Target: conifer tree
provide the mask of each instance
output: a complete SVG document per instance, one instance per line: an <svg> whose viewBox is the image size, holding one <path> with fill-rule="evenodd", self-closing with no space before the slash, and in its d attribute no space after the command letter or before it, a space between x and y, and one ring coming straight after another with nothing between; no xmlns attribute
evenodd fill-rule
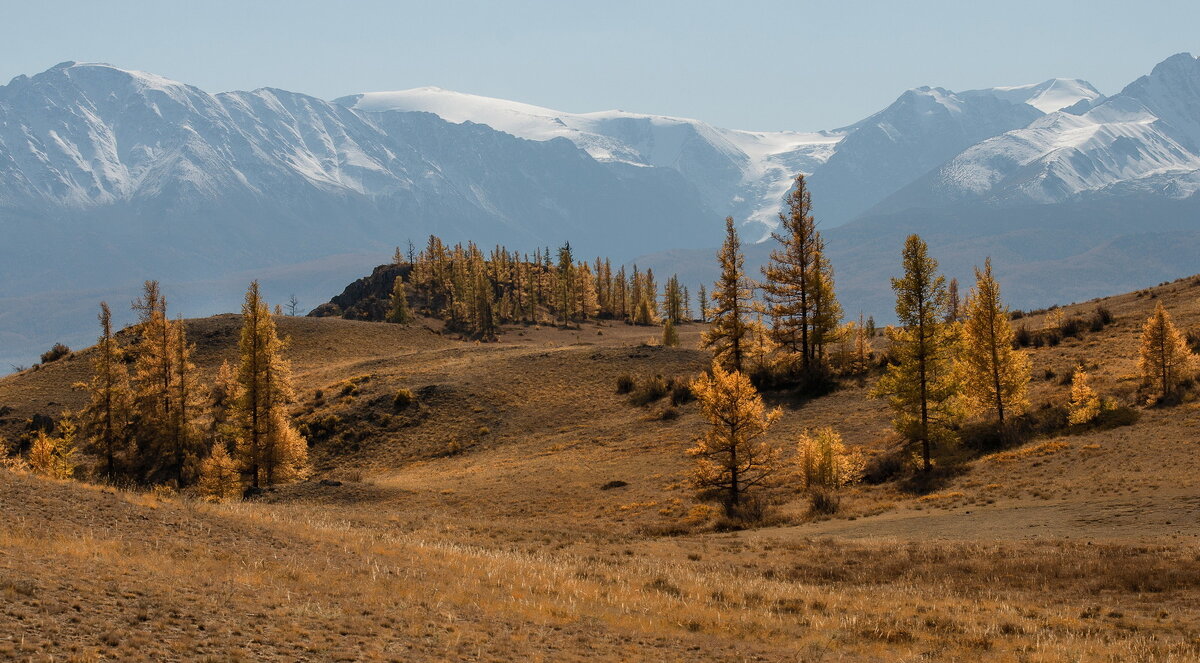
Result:
<svg viewBox="0 0 1200 663"><path fill-rule="evenodd" d="M698 310L700 322L705 323L708 321L708 294L705 286L701 284L698 290Z"/></svg>
<svg viewBox="0 0 1200 663"><path fill-rule="evenodd" d="M616 319L628 319L630 315L628 285L628 281L625 268L622 266L615 275L613 281L614 292L613 296L614 302L614 311Z"/></svg>
<svg viewBox="0 0 1200 663"><path fill-rule="evenodd" d="M747 333L746 317L750 308L752 296L751 285L743 273L744 259L732 216L726 218L726 238L718 256L721 267L720 280L714 284L713 305L710 310L712 324L702 337L702 347L713 349L716 361L724 368L731 371L742 372L746 352L744 347Z"/></svg>
<svg viewBox="0 0 1200 663"><path fill-rule="evenodd" d="M155 280L144 283L143 296L132 304L139 317L135 330L137 337L133 381L133 435L136 460L134 469L144 481L172 481L182 487L194 477L199 441L193 430L195 413L191 407L195 396L193 366L190 361L191 346L187 341L182 321L172 322L167 316L167 302Z"/></svg>
<svg viewBox="0 0 1200 663"><path fill-rule="evenodd" d="M658 291L656 281L654 277L653 270L648 268L645 273L643 283L643 296L647 302L650 313L651 320L657 320L659 315L658 296Z"/></svg>
<svg viewBox="0 0 1200 663"><path fill-rule="evenodd" d="M1195 359L1184 336L1173 323L1169 314L1159 301L1154 312L1147 320L1142 330L1139 364L1139 369L1145 385L1151 388L1153 396L1168 399L1176 393L1180 384L1192 376L1195 370Z"/></svg>
<svg viewBox="0 0 1200 663"><path fill-rule="evenodd" d="M236 499L242 494L241 476L237 463L230 455L226 447L222 442L213 445L211 453L201 462L198 486L202 496L215 501L222 501Z"/></svg>
<svg viewBox="0 0 1200 663"><path fill-rule="evenodd" d="M663 328L662 345L665 347L676 347L680 343L677 331L675 328L675 324L667 317L664 321Z"/></svg>
<svg viewBox="0 0 1200 663"><path fill-rule="evenodd" d="M841 308L834 295L832 267L824 255L824 244L811 213L811 196L803 175L798 175L793 190L787 195L788 214L780 214L781 230L771 235L780 245L770 253L770 262L762 269L765 280L763 288L772 320L772 332L777 342L797 358L801 372L807 373L817 363L824 345L834 337L842 316Z"/></svg>
<svg viewBox="0 0 1200 663"><path fill-rule="evenodd" d="M69 479L73 477L76 467L76 438L77 426L70 414L64 414L58 425L58 434L54 435L44 430L39 430L32 443L29 454L29 466L38 475L56 479Z"/></svg>
<svg viewBox="0 0 1200 663"><path fill-rule="evenodd" d="M564 327L574 316L574 304L575 300L574 291L575 287L574 270L574 260L570 243L566 242L559 250L558 275L559 300L558 304Z"/></svg>
<svg viewBox="0 0 1200 663"><path fill-rule="evenodd" d="M198 412L197 399L199 391L196 385L195 366L191 359L195 346L187 341L184 324L181 318L172 325L171 350L174 356L175 375L172 384L172 420L170 424L171 442L168 452L173 458L168 468L178 487L192 483L198 475L199 465L204 449L203 441L199 435L194 421Z"/></svg>
<svg viewBox="0 0 1200 663"><path fill-rule="evenodd" d="M910 442L920 446L923 471L931 471L931 448L933 444L953 440L953 427L960 415L957 404L960 387L954 374L953 350L957 340L953 326L945 323L947 296L944 277L937 273L937 262L928 255L926 244L916 235L909 235L903 251L904 277L892 279L892 286L897 295L896 312L902 327L888 329L897 364L890 365L873 392L873 396L886 398L893 410L895 428Z"/></svg>
<svg viewBox="0 0 1200 663"><path fill-rule="evenodd" d="M983 271L975 269L976 283L966 302L961 356L964 373L963 385L966 398L977 408L994 410L999 424L1004 425L1006 414L1018 415L1027 404L1027 391L1031 370L1030 360L1025 352L1014 347L1015 332L1012 328L1007 308L1002 305L999 286L992 274L990 258L987 258ZM952 309L946 319L952 322L962 318Z"/></svg>
<svg viewBox="0 0 1200 663"><path fill-rule="evenodd" d="M823 427L812 431L804 430L798 440L796 460L799 477L804 489L809 491L822 490L836 490L860 478L865 465L862 455L848 450L842 440L841 436L831 427Z"/></svg>
<svg viewBox="0 0 1200 663"><path fill-rule="evenodd" d="M116 478L123 468L128 450L132 411L132 397L123 351L113 335L110 310L106 302L101 302L99 318L102 331L96 346L92 365L93 375L91 381L86 386L88 393L88 402L81 414L81 429L87 440L87 451L101 459L102 464L99 473L110 481Z"/></svg>
<svg viewBox="0 0 1200 663"><path fill-rule="evenodd" d="M1095 390L1090 387L1088 376L1081 365L1075 369L1072 378L1072 383L1068 405L1068 422L1073 425L1081 425L1091 422L1099 416L1102 408L1102 402Z"/></svg>
<svg viewBox="0 0 1200 663"><path fill-rule="evenodd" d="M240 392L236 411L239 427L238 448L243 467L250 476L252 486L256 488L283 480L301 471L307 460L307 449L286 417L285 407L292 399L289 368L282 355L283 344L278 337L267 303L261 297L259 286L256 280L248 289L242 311L243 326L239 342L240 362L237 375Z"/></svg>
<svg viewBox="0 0 1200 663"><path fill-rule="evenodd" d="M949 283L947 297L947 303L946 322L952 323L962 321L963 318L961 308L961 302L959 292L959 286L957 278L952 278Z"/></svg>
<svg viewBox="0 0 1200 663"><path fill-rule="evenodd" d="M771 334L763 321L761 311L757 311L756 319L747 323L745 341L745 363L749 374L753 376L766 375L770 370L773 363L772 355L778 347Z"/></svg>
<svg viewBox="0 0 1200 663"><path fill-rule="evenodd" d="M736 371L727 371L715 360L710 375L702 375L690 384L709 426L704 435L688 453L697 459L691 482L699 490L713 490L721 494L729 513L735 513L749 492L770 482L780 467L779 453L762 439L769 427L781 414L778 409L766 412L761 398L746 375Z"/></svg>
<svg viewBox="0 0 1200 663"><path fill-rule="evenodd" d="M218 370L217 374L208 389L206 406L210 415L206 437L206 444L210 447L219 444L225 445L227 449L233 449L236 442L238 430L236 409L240 398L240 386L233 368L228 361L224 361Z"/></svg>
<svg viewBox="0 0 1200 663"><path fill-rule="evenodd" d="M839 328L843 315L843 310L834 293L833 272L831 264L824 255L824 241L818 236L815 243L816 252L813 258L813 272L809 280L812 285L811 346L812 364L824 359L826 346L837 338Z"/></svg>
<svg viewBox="0 0 1200 663"><path fill-rule="evenodd" d="M599 306L596 285L596 280L587 262L579 263L575 271L576 275L575 297L576 297L575 307L580 318L584 320L593 319L599 315Z"/></svg>
<svg viewBox="0 0 1200 663"><path fill-rule="evenodd" d="M387 318L388 322L399 324L409 324L412 320L412 315L409 306L404 282L402 276L397 276L394 281L391 296L390 309Z"/></svg>
<svg viewBox="0 0 1200 663"><path fill-rule="evenodd" d="M664 318L669 320L676 324L682 322L685 318L684 310L685 306L684 294L679 282L677 276L673 275L668 280L664 293Z"/></svg>

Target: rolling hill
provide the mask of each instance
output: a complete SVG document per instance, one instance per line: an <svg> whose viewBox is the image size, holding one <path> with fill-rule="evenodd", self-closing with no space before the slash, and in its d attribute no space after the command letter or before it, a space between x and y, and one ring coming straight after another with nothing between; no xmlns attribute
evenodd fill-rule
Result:
<svg viewBox="0 0 1200 663"><path fill-rule="evenodd" d="M1040 438L1016 449L964 455L960 469L932 492L914 494L895 481L849 488L835 518L811 516L804 498L785 484L774 496L776 514L769 527L721 532L696 512L685 451L703 426L694 404L633 406L613 389L619 376L694 376L709 358L695 347L701 325L682 325L682 348L658 348L651 328L591 323L571 330L532 326L511 328L494 344L467 343L440 334L433 320L406 327L329 318L282 317L300 396L293 413L301 423L333 422L311 441L315 473L308 481L276 488L254 502L209 506L184 496L49 481L0 469L0 653L16 659L49 655L87 659L403 660L407 659L778 660L836 655L847 661L885 661L917 656L988 661L1081 657L1088 660L1188 660L1197 656L1197 482L1190 440L1200 401L1143 409L1133 425ZM1065 375L1084 364L1099 391L1129 404L1135 399L1137 338L1144 318L1161 301L1185 329L1200 329L1199 276L1063 309L1067 316L1109 309L1114 323L1034 350L1033 407L1066 399ZM788 457L801 430L830 424L870 456L893 444L885 405L865 397L872 375L813 401L769 395L785 412L769 437ZM1 434L17 439L31 417L80 406L90 349L0 380ZM187 321L200 369L208 375L235 350L238 315ZM418 394L417 404L397 410L392 396L403 387ZM1046 320L1040 313L1019 322L1037 330Z"/></svg>

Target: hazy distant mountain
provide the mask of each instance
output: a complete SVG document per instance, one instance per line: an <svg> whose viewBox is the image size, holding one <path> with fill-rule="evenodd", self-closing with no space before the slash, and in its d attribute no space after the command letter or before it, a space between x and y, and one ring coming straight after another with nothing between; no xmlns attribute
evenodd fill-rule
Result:
<svg viewBox="0 0 1200 663"><path fill-rule="evenodd" d="M828 232L847 309L887 307L886 278L897 242L908 232L926 233L948 266L966 266L992 251L1001 275L1008 265L1014 298L1031 303L1124 289L1173 270L1200 271L1188 251L1135 254L1128 247L1191 246L1200 174L1200 63L1185 53L1168 59L1109 99L1081 80L1053 79L1039 84L955 92L926 87L909 90L881 112L839 129L811 133L726 130L695 120L614 111L573 113L431 88L354 95L331 102L276 89L213 94L161 77L100 64L64 63L32 77L19 76L0 90L0 362L28 360L57 339L78 345L91 337L94 303L106 296L119 312L142 278L162 278L178 309L195 314L235 309L245 281L258 276L276 301L294 292L314 305L391 252L391 247L435 232L447 238L531 249L570 240L585 255L604 253L619 259L668 250L682 272L708 274L711 247L717 245L724 215L737 217L750 241L766 236L796 172L809 173L818 218Z"/></svg>

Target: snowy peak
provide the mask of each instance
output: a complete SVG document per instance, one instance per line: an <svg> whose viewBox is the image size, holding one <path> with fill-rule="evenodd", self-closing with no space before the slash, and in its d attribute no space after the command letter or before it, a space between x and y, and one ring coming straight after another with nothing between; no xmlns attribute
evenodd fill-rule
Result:
<svg viewBox="0 0 1200 663"><path fill-rule="evenodd" d="M1050 113L1079 105L1081 101L1091 105L1104 96L1089 83L1079 79L1054 78L1038 84L990 88L967 91L961 94L968 96L987 95L1013 103L1029 105L1044 113Z"/></svg>
<svg viewBox="0 0 1200 663"><path fill-rule="evenodd" d="M1189 53L1179 53L1158 64L1150 74L1139 78L1124 88L1118 96L1136 99L1167 125L1164 130L1187 144L1196 152L1200 154L1200 58L1195 58Z"/></svg>
<svg viewBox="0 0 1200 663"><path fill-rule="evenodd" d="M797 172L811 172L831 155L841 133L757 132L722 129L694 119L611 110L585 113L571 113L534 105L429 87L408 90L364 93L340 98L334 101L360 112L418 111L432 113L449 122L482 124L524 139L539 141L565 138L601 162L673 169L694 185L706 204L723 215L730 214L751 223L762 224L761 234L774 225L783 197Z"/></svg>
<svg viewBox="0 0 1200 663"><path fill-rule="evenodd" d="M1138 191L1182 199L1197 191L1196 171L1200 168L1200 60L1181 53L1164 61L1112 98L1083 100L1095 106L1081 113L1079 103L972 146L937 169L930 177L920 179L887 203L888 208L938 205L947 202L982 200L991 204L1060 203L1118 191Z"/></svg>

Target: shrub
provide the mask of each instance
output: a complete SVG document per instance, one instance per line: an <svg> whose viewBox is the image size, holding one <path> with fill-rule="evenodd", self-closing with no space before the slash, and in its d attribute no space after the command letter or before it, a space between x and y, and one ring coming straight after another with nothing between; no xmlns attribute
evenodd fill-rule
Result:
<svg viewBox="0 0 1200 663"><path fill-rule="evenodd" d="M1059 328L1059 331L1062 337L1077 337L1088 324L1082 317L1077 316L1073 316L1063 321Z"/></svg>
<svg viewBox="0 0 1200 663"><path fill-rule="evenodd" d="M666 421L677 419L680 415L679 411L673 407L669 407L664 409L660 415L660 419Z"/></svg>
<svg viewBox="0 0 1200 663"><path fill-rule="evenodd" d="M893 451L875 455L867 459L862 475L864 482L875 485L880 484L895 478L904 470L904 458L899 452Z"/></svg>
<svg viewBox="0 0 1200 663"><path fill-rule="evenodd" d="M769 513L768 505L758 497L753 495L744 496L738 505L726 504L724 516L717 521L715 528L719 531L726 531L743 529L757 524L761 524L767 521Z"/></svg>
<svg viewBox="0 0 1200 663"><path fill-rule="evenodd" d="M661 399L667 396L669 390L667 381L660 375L656 375L640 384L631 392L630 401L633 405L640 406L644 406Z"/></svg>
<svg viewBox="0 0 1200 663"><path fill-rule="evenodd" d="M625 374L617 377L616 394L626 394L631 392L635 388L636 384L634 379L630 374Z"/></svg>
<svg viewBox="0 0 1200 663"><path fill-rule="evenodd" d="M1029 330L1026 325L1022 324L1015 332L1014 343L1017 347L1027 347L1031 345L1033 341L1033 335Z"/></svg>
<svg viewBox="0 0 1200 663"><path fill-rule="evenodd" d="M1100 430L1132 425L1137 422L1140 417L1140 412L1134 408L1126 405L1117 406L1109 403L1102 407L1100 414L1091 422L1093 427Z"/></svg>
<svg viewBox="0 0 1200 663"><path fill-rule="evenodd" d="M55 361L70 354L71 352L70 348L66 345L61 343L55 343L51 349L41 354L40 358L42 364L47 364Z"/></svg>
<svg viewBox="0 0 1200 663"><path fill-rule="evenodd" d="M670 399L671 406L678 406L686 404L694 400L695 396L687 382L674 379L671 380Z"/></svg>
<svg viewBox="0 0 1200 663"><path fill-rule="evenodd" d="M1023 416L1008 419L1003 425L992 421L967 424L959 431L960 440L965 447L982 452L990 452L1023 444L1032 437L1033 423L1030 418Z"/></svg>
<svg viewBox="0 0 1200 663"><path fill-rule="evenodd" d="M402 410L407 408L416 402L417 398L414 392L407 388L402 388L398 390L393 398L393 406L395 410Z"/></svg>
<svg viewBox="0 0 1200 663"><path fill-rule="evenodd" d="M839 510L840 504L840 497L835 491L824 489L810 490L809 497L809 509L811 514L818 515L833 515Z"/></svg>

